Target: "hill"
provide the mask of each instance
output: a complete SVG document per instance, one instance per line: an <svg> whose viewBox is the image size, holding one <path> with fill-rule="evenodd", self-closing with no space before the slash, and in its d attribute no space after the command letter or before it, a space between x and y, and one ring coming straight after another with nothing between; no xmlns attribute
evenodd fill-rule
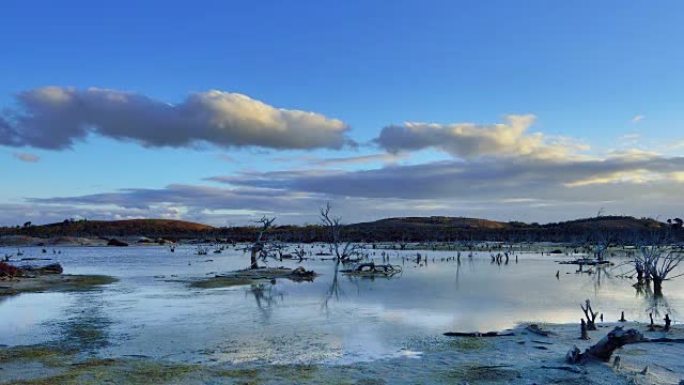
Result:
<svg viewBox="0 0 684 385"><path fill-rule="evenodd" d="M514 222L504 222L475 218L434 216L430 217L399 217L346 225L344 229L345 239L370 242L375 241L410 242L435 241L498 241L521 242L583 242L600 237L629 242L669 228L668 224L648 218L637 218L626 216L605 216L545 224ZM158 238L214 241L212 240L249 241L254 239L258 229L252 226L219 228L197 223L175 220L150 219L111 221L66 221L47 225L6 228L0 228L0 236L21 236L39 238L70 237L94 237L101 238L142 236L150 238ZM319 225L298 226L284 225L269 229L270 236L285 242L306 242L325 241L327 237L326 229ZM673 233L681 239L684 235L682 229Z"/></svg>
<svg viewBox="0 0 684 385"><path fill-rule="evenodd" d="M6 228L0 229L0 234L9 235L19 235L43 238L66 236L73 237L109 237L142 236L153 238L161 237L180 238L193 238L208 231L212 231L214 227L202 224L178 220L156 219L132 219L128 220L102 221L80 220L66 220L62 222L38 226L26 226L19 228Z"/></svg>
<svg viewBox="0 0 684 385"><path fill-rule="evenodd" d="M667 224L648 218L637 218L625 216L604 216L554 223L543 224L516 222L501 222L475 218L451 217L421 217L389 218L372 222L349 225L348 232L361 239L370 236L375 239L398 241L414 241L435 240L440 241L461 240L530 241L579 242L595 236L599 233L611 238L626 240L632 240L636 237L667 228Z"/></svg>

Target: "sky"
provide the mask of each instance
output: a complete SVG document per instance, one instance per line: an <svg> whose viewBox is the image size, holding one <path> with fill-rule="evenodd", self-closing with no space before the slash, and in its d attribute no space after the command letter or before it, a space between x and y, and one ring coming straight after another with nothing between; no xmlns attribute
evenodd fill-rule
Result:
<svg viewBox="0 0 684 385"><path fill-rule="evenodd" d="M595 215L599 213L667 218L684 215L684 28L684 3L677 1L316 1L119 1L115 2L7 0L0 9L0 225L55 222L68 218L106 219L145 218L183 219L221 226L248 224L263 215L278 216L278 223L317 223L318 208L328 201L345 223L389 217L446 215L546 223Z"/></svg>

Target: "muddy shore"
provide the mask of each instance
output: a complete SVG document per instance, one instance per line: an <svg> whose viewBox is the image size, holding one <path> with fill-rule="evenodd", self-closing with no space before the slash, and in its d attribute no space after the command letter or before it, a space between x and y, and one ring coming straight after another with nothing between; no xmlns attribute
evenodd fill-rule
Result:
<svg viewBox="0 0 684 385"><path fill-rule="evenodd" d="M53 291L75 291L88 290L98 286L112 283L118 280L112 277L101 275L79 275L57 274L50 274L48 275L41 275L34 277L16 277L18 278L0 280L0 296L10 295L14 295L22 293Z"/></svg>
<svg viewBox="0 0 684 385"><path fill-rule="evenodd" d="M546 337L529 332L524 324L510 330L511 336L489 338L479 337L451 337L439 336L410 343L394 358L344 365L329 365L317 363L285 365L272 365L266 362L233 365L229 363L205 364L169 361L145 357L104 357L59 341L49 344L14 347L0 347L0 385L83 384L122 383L129 384L340 384L577 384L678 384L684 377L683 344L665 343L652 343L628 345L616 351L615 356L620 356L620 364L592 362L582 365L570 365L565 362L565 354L574 344L583 349L596 342L616 325L603 323L597 330L590 332L591 341L579 340L578 325L541 325L550 335ZM636 328L650 338L662 337L664 332L650 332L644 324L627 323L620 325L626 328ZM677 326L667 334L670 338L684 337L684 328Z"/></svg>

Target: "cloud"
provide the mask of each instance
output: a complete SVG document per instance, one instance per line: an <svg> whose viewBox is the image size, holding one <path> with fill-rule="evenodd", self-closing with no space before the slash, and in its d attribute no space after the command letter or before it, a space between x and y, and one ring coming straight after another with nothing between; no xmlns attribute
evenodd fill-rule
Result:
<svg viewBox="0 0 684 385"><path fill-rule="evenodd" d="M632 123L637 123L645 119L645 116L643 115L635 115L631 120Z"/></svg>
<svg viewBox="0 0 684 385"><path fill-rule="evenodd" d="M505 118L505 123L486 125L467 123L441 124L408 122L401 125L392 125L383 128L379 136L375 141L379 146L392 153L396 153L404 151L415 151L428 148L432 148L446 152L455 157L469 159L483 156L498 157L508 157L521 156L541 158L555 158L564 157L574 150L586 149L585 147L565 140L550 140L540 133L527 133L528 128L535 122L535 115L510 115Z"/></svg>
<svg viewBox="0 0 684 385"><path fill-rule="evenodd" d="M84 139L91 133L119 140L131 140L148 147L191 147L201 142L227 148L251 146L275 149L306 149L323 148L338 149L353 142L346 136L349 128L344 122L313 112L277 108L241 94L225 92L215 90L191 94L179 104L170 104L140 94L97 88L81 89L62 87L44 87L23 92L17 95L18 108L8 109L0 119L0 144L11 146L29 146L48 149L62 149L71 147L75 141Z"/></svg>
<svg viewBox="0 0 684 385"><path fill-rule="evenodd" d="M374 154L357 156L320 159L314 162L317 165L324 167L332 166L355 165L361 165L374 163L393 164L397 163L399 161L408 157L406 154L401 154L383 153L381 154Z"/></svg>
<svg viewBox="0 0 684 385"><path fill-rule="evenodd" d="M21 161L29 163L35 163L39 161L40 157L36 155L28 153L13 153L14 158L15 158Z"/></svg>
<svg viewBox="0 0 684 385"><path fill-rule="evenodd" d="M30 212L63 213L68 216L103 216L97 211L124 216L152 216L175 217L216 224L246 223L263 214L278 216L280 223L317 223L317 208L330 200L347 223L390 216L425 215L473 216L507 220L552 221L594 215L598 208L604 207L611 213L644 216L670 215L684 210L684 205L679 197L684 185L684 157L668 157L638 152L625 152L598 159L569 160L526 158L501 160L489 158L469 160L452 160L413 165L393 165L370 170L288 170L273 172L244 172L236 175L212 177L208 180L222 185L199 185L175 184L155 189L125 189L90 195L26 199Z"/></svg>
<svg viewBox="0 0 684 385"><path fill-rule="evenodd" d="M377 153L377 154L362 155L343 157L324 158L312 156L286 157L276 157L272 158L272 161L279 162L302 162L311 165L321 167L350 166L353 165L366 165L378 163L385 164L394 164L404 159L408 158L408 154Z"/></svg>
<svg viewBox="0 0 684 385"><path fill-rule="evenodd" d="M598 160L571 160L513 159L502 162L495 159L486 159L463 162L455 160L415 165L390 166L372 170L352 171L288 171L257 173L245 173L233 176L214 177L210 180L235 186L277 189L351 197L417 199L487 199L522 198L600 201L608 198L622 200L623 188L626 195L633 184L641 184L646 180L657 180L664 185L642 185L643 190L654 193L660 188L671 189L667 184L678 182L671 177L672 173L684 171L684 158L648 157L644 154L625 154ZM602 190L593 191L587 187L598 184L609 185Z"/></svg>

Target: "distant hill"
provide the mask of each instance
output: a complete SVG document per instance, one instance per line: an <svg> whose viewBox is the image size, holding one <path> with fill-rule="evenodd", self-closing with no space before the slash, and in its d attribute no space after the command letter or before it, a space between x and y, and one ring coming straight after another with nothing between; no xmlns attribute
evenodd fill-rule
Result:
<svg viewBox="0 0 684 385"><path fill-rule="evenodd" d="M655 230L663 228L668 225L651 218L642 218L638 219L630 216L600 216L602 217L587 218L555 223L546 224L541 227L552 228L556 227L568 230L595 230L597 229L613 231L628 230L638 231L647 230Z"/></svg>
<svg viewBox="0 0 684 385"><path fill-rule="evenodd" d="M374 222L356 224L355 226L418 226L416 227L424 226L429 227L433 226L440 227L448 227L468 229L503 229L511 227L508 223L475 218L457 217L433 216L431 217L398 217L382 219Z"/></svg>
<svg viewBox="0 0 684 385"><path fill-rule="evenodd" d="M51 237L67 236L76 237L105 237L142 236L154 238L161 237L186 238L193 238L206 232L212 231L214 227L202 224L178 220L156 219L132 219L128 220L102 221L80 220L76 221L66 220L62 222L38 226L28 226L20 228L8 228L0 229L0 234L6 234L21 235L46 238Z"/></svg>
<svg viewBox="0 0 684 385"><path fill-rule="evenodd" d="M584 242L598 236L629 242L655 232L670 228L668 224L649 218L637 218L626 216L605 216L544 224L516 222L504 222L473 218L435 216L431 217L399 217L346 225L344 229L345 239L360 241L383 241L406 242L435 241L523 241ZM253 226L221 228L185 221L157 219L138 219L113 221L66 221L49 225L0 228L0 235L21 236L43 238L66 237L97 237L101 238L142 236L150 238L244 241L253 240L258 230ZM299 226L285 225L270 229L270 236L283 241L306 242L323 241L328 238L325 229L318 225ZM673 232L680 238L684 238L684 231Z"/></svg>
<svg viewBox="0 0 684 385"><path fill-rule="evenodd" d="M543 224L518 222L503 222L474 218L452 217L413 217L381 219L377 221L350 225L347 230L356 237L362 239L370 236L376 239L411 242L415 241L432 240L447 241L451 240L534 241L582 241L601 233L613 238L628 240L655 231L667 228L667 224L648 218L637 218L625 216L603 216L601 217L580 219L564 222Z"/></svg>

